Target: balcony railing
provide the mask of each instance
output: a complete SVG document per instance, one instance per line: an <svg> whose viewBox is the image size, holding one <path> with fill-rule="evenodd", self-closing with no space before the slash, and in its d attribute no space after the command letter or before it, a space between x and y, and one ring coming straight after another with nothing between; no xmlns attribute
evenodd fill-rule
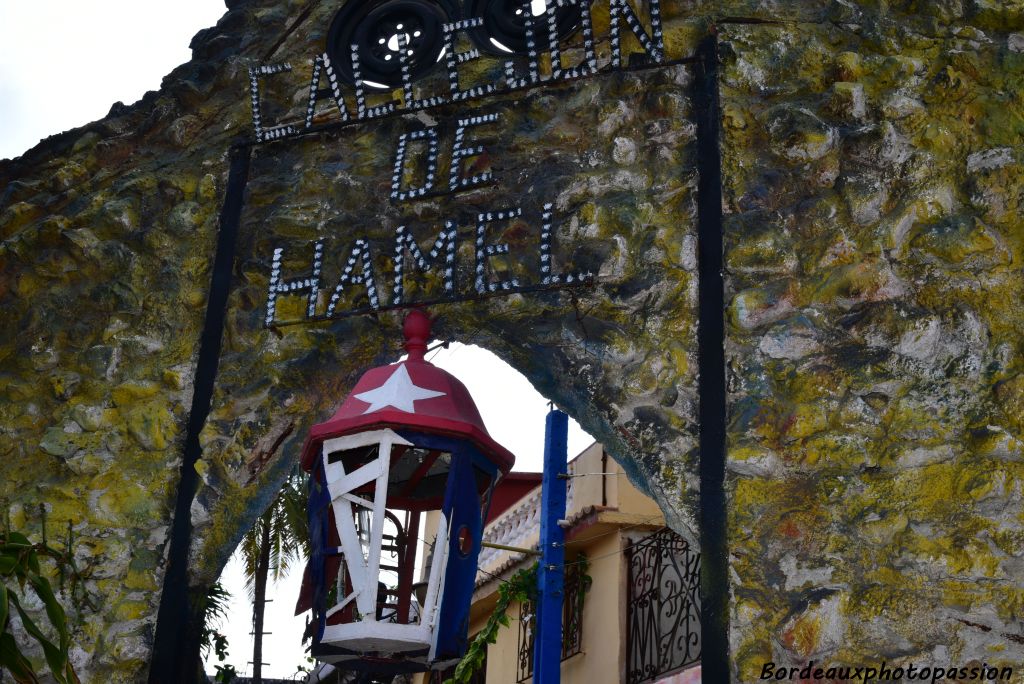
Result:
<svg viewBox="0 0 1024 684"><path fill-rule="evenodd" d="M582 639L584 598L588 587L585 562L567 563L564 576L562 610L562 648L561 661L582 652ZM522 682L532 676L535 638L535 605L533 601L528 601L521 604L517 665L517 682ZM577 561L583 560L580 556Z"/></svg>
<svg viewBox="0 0 1024 684"><path fill-rule="evenodd" d="M654 681L661 676L680 671L700 661L701 647L699 587L700 554L692 549L686 539L666 528L627 548L628 577L627 656L626 683L631 684Z"/></svg>

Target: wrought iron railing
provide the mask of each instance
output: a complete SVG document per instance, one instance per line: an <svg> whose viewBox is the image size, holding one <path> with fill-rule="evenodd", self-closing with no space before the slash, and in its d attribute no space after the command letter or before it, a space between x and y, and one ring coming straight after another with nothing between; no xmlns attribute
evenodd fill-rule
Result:
<svg viewBox="0 0 1024 684"><path fill-rule="evenodd" d="M581 652L582 648L583 625L582 621L584 600L585 594L589 587L589 578L586 573L587 564L581 555L576 562L567 565L564 573L562 616L562 661Z"/></svg>
<svg viewBox="0 0 1024 684"><path fill-rule="evenodd" d="M563 588L562 617L562 650L561 661L582 652L582 621L584 597L588 587L587 565L584 557L580 556L576 561L566 564ZM517 682L522 682L532 676L535 637L534 628L536 615L533 601L527 601L521 604L517 665Z"/></svg>
<svg viewBox="0 0 1024 684"><path fill-rule="evenodd" d="M700 554L692 549L686 540L671 530L666 528L628 547L626 553L628 568L628 594L626 683L631 684L652 681L658 677L682 670L700 660L701 647L699 590Z"/></svg>
<svg viewBox="0 0 1024 684"><path fill-rule="evenodd" d="M535 638L534 626L536 615L534 601L526 601L521 604L520 611L519 632L517 656L517 682L523 682L531 676L533 671L534 650Z"/></svg>

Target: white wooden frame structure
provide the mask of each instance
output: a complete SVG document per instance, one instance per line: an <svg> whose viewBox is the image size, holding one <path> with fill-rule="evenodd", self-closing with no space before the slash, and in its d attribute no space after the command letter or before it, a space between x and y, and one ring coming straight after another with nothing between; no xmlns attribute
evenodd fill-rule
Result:
<svg viewBox="0 0 1024 684"><path fill-rule="evenodd" d="M326 626L320 643L359 652L398 653L429 648L428 661L433 659L436 647L435 631L438 609L444 588L444 570L447 564L450 530L443 511L440 516L424 603L420 608L418 623L402 624L377 619L378 586L392 446L397 445L414 446L392 430L382 429L329 439L323 442L321 456L345 565L352 587L351 593L341 596L345 578L340 572L338 603L325 612L328 619L354 601L359 619L349 623ZM329 454L373 445L379 446L377 459L347 473L341 460L329 463ZM368 553L364 552L355 524L355 515L360 508L369 509L372 515ZM375 480L374 496L372 502L352 492ZM346 658L326 658L337 662ZM409 530L409 534L418 534L418 530Z"/></svg>

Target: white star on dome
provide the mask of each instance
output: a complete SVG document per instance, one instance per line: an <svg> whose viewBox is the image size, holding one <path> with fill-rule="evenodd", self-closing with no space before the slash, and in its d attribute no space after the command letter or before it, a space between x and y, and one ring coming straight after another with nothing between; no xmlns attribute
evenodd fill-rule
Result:
<svg viewBox="0 0 1024 684"><path fill-rule="evenodd" d="M390 406L404 412L415 413L414 401L442 396L447 393L427 389L418 386L413 383L409 375L405 364L401 364L385 383L378 388L354 395L358 399L371 405L364 412L366 414L378 411Z"/></svg>

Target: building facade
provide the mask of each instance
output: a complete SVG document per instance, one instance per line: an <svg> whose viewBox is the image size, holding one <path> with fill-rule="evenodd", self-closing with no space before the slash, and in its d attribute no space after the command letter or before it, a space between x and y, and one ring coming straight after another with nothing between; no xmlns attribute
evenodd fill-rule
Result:
<svg viewBox="0 0 1024 684"><path fill-rule="evenodd" d="M563 638L562 683L577 684L699 681L700 631L698 587L699 553L689 542L665 527L665 518L655 502L638 490L597 442L570 461L567 480L566 569L563 608ZM539 542L541 494L538 475L518 473L510 484L517 488L518 499L504 498L500 484L494 496L503 503L484 529L484 543L535 550ZM487 647L486 666L475 681L497 684L532 682L533 606L529 603L514 603L509 611L512 626L498 630L497 641ZM484 627L497 602L499 584L515 573L534 565L534 555L486 546L482 549L471 614L470 635ZM424 684L444 681L442 672L423 677ZM519 483L533 480L534 487L524 492Z"/></svg>

